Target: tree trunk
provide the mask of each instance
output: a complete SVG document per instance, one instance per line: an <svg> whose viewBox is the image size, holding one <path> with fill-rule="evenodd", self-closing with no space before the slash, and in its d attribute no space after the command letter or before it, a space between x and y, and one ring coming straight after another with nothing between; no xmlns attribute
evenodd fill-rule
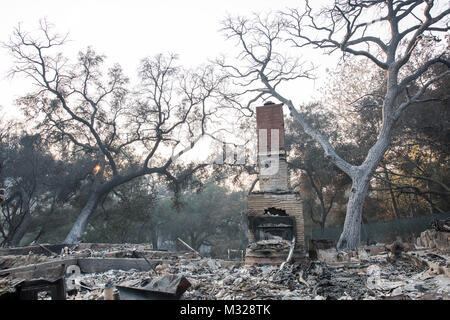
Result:
<svg viewBox="0 0 450 320"><path fill-rule="evenodd" d="M371 177L373 172L381 160L389 146L390 142L393 123L392 119L388 116L389 112L384 112L383 117L383 126L377 141L373 147L369 151L366 158L362 164L354 170L350 176L352 177L352 186L347 206L346 216L343 231L337 244L337 249L354 249L360 245L360 235L362 216L362 210L367 193Z"/></svg>
<svg viewBox="0 0 450 320"><path fill-rule="evenodd" d="M23 190L21 190L20 193L21 200L22 202L22 206L21 210L23 213L22 219L20 220L19 224L10 238L9 245L12 246L18 246L20 242L25 234L31 221L31 212L29 207L30 201L30 199L27 193Z"/></svg>
<svg viewBox="0 0 450 320"><path fill-rule="evenodd" d="M151 231L151 238L152 246L153 250L158 250L158 236L157 231L155 227L153 227Z"/></svg>
<svg viewBox="0 0 450 320"><path fill-rule="evenodd" d="M12 236L12 237L9 243L10 246L17 246L21 243L20 242L25 234L31 221L31 213L29 209L26 209L26 210L19 225Z"/></svg>
<svg viewBox="0 0 450 320"><path fill-rule="evenodd" d="M66 244L78 243L87 226L87 223L90 216L95 210L100 200L101 194L97 192L92 193L77 219L68 235L66 237L63 243Z"/></svg>
<svg viewBox="0 0 450 320"><path fill-rule="evenodd" d="M322 213L321 222L320 227L321 225L321 231L323 235L325 227L327 215L326 209L323 206L322 209Z"/></svg>
<svg viewBox="0 0 450 320"><path fill-rule="evenodd" d="M362 216L362 211L370 179L370 175L365 174L365 177L358 178L353 180L349 199L347 204L347 208L343 231L337 244L337 248L341 250L346 249L352 249L358 247L360 244L360 236Z"/></svg>
<svg viewBox="0 0 450 320"><path fill-rule="evenodd" d="M376 142L369 151L363 163L349 175L352 177L352 187L349 198L344 226L344 228L337 245L337 249L354 249L360 245L360 236L362 213L365 198L366 198L369 185L372 174L380 162L388 148L391 140L392 130L394 124L393 109L397 95L396 82L396 76L390 73L388 76L388 88L383 105L382 120L383 124Z"/></svg>

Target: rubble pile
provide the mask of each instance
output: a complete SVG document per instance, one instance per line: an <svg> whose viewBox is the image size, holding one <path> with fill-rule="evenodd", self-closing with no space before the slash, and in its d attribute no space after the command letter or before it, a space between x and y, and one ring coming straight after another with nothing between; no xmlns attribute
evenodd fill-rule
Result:
<svg viewBox="0 0 450 320"><path fill-rule="evenodd" d="M450 248L450 232L444 232L438 231L434 229L428 229L421 233L420 237L417 238L416 244L418 247L422 247L434 249L435 248L443 252L449 252Z"/></svg>
<svg viewBox="0 0 450 320"><path fill-rule="evenodd" d="M349 265L331 265L318 261L311 261L301 264L297 263L288 266L279 272L277 266L260 265L246 266L222 267L217 264L209 263L184 274L189 279L195 279L192 290L187 292L186 298L193 299L280 299L284 300L335 299L345 300L354 299L383 299L391 297L405 296L412 299L428 298L437 299L447 299L450 291L450 280L443 275L435 276L417 267L408 260L401 260L389 261L388 255L374 257L365 263ZM183 268L175 266L170 269L171 272L183 272Z"/></svg>
<svg viewBox="0 0 450 320"><path fill-rule="evenodd" d="M450 290L450 279L442 275L435 275L429 270L423 270L407 260L401 259L391 260L385 255L371 257L370 261L356 265L338 265L334 266L318 261L310 261L305 264L296 263L289 265L280 272L278 266L266 265L254 265L248 266L237 263L210 259L181 260L173 264L159 265L156 271L144 272L112 270L102 274L87 274L83 275L80 282L83 286L77 295L69 298L88 300L101 298L104 286L108 283L139 288L147 284L152 280L168 274L177 275L182 275L187 278L192 285L181 298L188 300L237 300L242 299L253 300L322 300L329 299L333 300L418 299L448 299Z"/></svg>
<svg viewBox="0 0 450 320"><path fill-rule="evenodd" d="M0 270L12 268L20 266L29 265L49 261L53 258L44 255L36 254L31 254L33 253L26 255L9 255L1 256L0 254Z"/></svg>
<svg viewBox="0 0 450 320"><path fill-rule="evenodd" d="M289 250L291 244L289 241L281 239L270 239L268 240L262 240L252 243L248 246L248 248L254 251L276 251Z"/></svg>
<svg viewBox="0 0 450 320"><path fill-rule="evenodd" d="M171 281L185 281L182 293L174 298L188 300L234 300L238 299L277 300L333 300L418 299L449 299L450 281L448 271L449 257L433 249L416 250L398 253L395 245L387 246L381 245L345 252L327 249L328 255L318 252L319 261L307 259L285 265L280 271L280 266L259 264L246 265L241 261L233 261L205 258L189 253L181 253L154 251L147 247L140 247L135 245L100 247L86 246L70 249L64 248L58 258L72 259L76 257L90 257L81 259L105 262L126 263L117 267L100 272L82 272L76 276L75 285L67 289L67 300L98 300L105 299L108 287L115 291L114 299L120 299L117 288L127 288L139 295L149 289L155 289L155 283L166 283L166 291L170 291ZM9 290L20 280L17 274L0 269L0 294ZM26 262L25 256L16 256L18 261ZM139 269L131 262L141 260ZM327 261L320 261L320 257L325 257ZM49 299L40 295L38 299ZM45 254L42 258L50 259Z"/></svg>

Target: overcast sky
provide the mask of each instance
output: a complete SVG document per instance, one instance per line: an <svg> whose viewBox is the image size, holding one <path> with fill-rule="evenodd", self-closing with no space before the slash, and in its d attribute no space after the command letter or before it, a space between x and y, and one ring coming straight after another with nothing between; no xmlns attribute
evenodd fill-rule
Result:
<svg viewBox="0 0 450 320"><path fill-rule="evenodd" d="M228 15L247 15L253 12L264 12L298 6L302 2L297 0L230 0L224 1L192 0L188 1L178 0L153 1L147 0L79 0L75 1L63 0L1 0L0 5L0 41L4 42L8 40L14 28L21 22L23 30L36 30L40 19L45 18L54 25L59 33L69 32L70 41L63 51L69 56L74 57L77 52L89 46L93 47L95 51L106 55L110 64L118 62L129 76L133 76L142 58L160 53L170 52L179 54L181 64L188 66L195 66L228 51L234 42L225 42L223 35L219 32L220 22ZM11 65L11 57L3 47L0 51L0 105L12 113L15 108L13 104L14 99L26 93L28 84L17 78L11 80L5 77ZM307 98L315 87L312 82L304 88L298 99Z"/></svg>

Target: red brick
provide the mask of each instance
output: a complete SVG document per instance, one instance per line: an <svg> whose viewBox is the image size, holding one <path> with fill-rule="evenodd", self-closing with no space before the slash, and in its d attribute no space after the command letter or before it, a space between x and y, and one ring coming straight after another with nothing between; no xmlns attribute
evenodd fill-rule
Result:
<svg viewBox="0 0 450 320"><path fill-rule="evenodd" d="M262 106L256 108L256 112L257 130L262 129L267 129L268 134L267 141L268 146L268 150L271 150L271 129L279 129L279 146L284 149L284 126L283 109L282 111L283 104L277 104L275 105ZM258 136L258 149L259 147L259 134Z"/></svg>

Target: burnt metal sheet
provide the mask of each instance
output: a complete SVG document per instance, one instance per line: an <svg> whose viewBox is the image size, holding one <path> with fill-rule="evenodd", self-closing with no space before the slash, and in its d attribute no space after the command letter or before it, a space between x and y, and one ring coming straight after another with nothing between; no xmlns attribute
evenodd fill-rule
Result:
<svg viewBox="0 0 450 320"><path fill-rule="evenodd" d="M178 300L180 296L176 296L172 294L168 293L153 291L147 289L141 288L137 288L122 286L117 286L119 293L120 300Z"/></svg>
<svg viewBox="0 0 450 320"><path fill-rule="evenodd" d="M117 286L121 300L178 300L184 292L192 285L184 276L176 275L167 275L163 277L155 279L145 286L141 288L137 288L122 286Z"/></svg>

